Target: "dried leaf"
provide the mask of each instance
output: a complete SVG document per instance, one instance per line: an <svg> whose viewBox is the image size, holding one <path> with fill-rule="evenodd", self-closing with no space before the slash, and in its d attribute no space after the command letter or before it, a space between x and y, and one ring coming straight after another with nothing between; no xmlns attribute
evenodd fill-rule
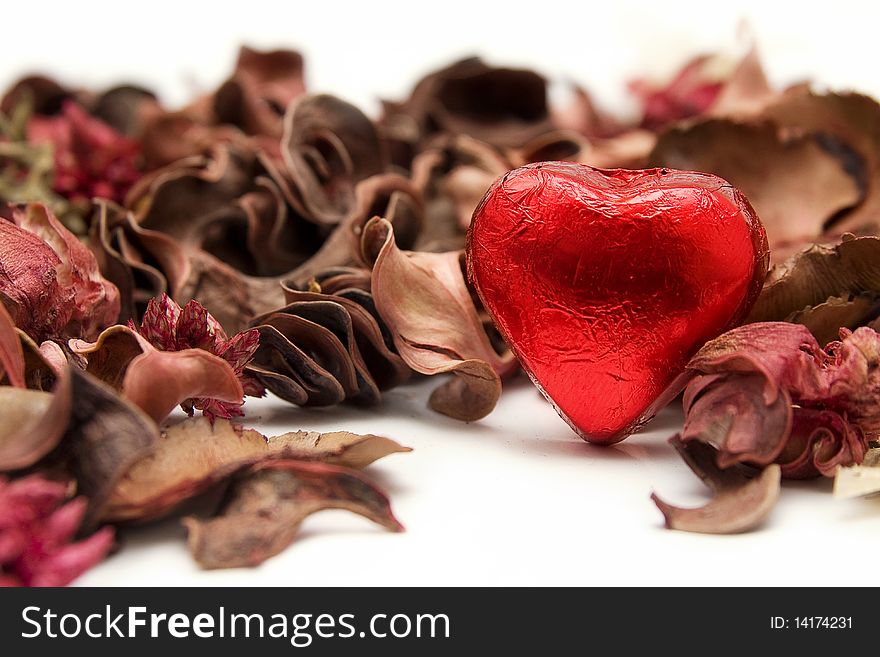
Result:
<svg viewBox="0 0 880 657"><path fill-rule="evenodd" d="M26 387L25 378L25 366L24 355L15 324L4 304L0 302L0 382L7 378L9 385L20 388Z"/></svg>
<svg viewBox="0 0 880 657"><path fill-rule="evenodd" d="M391 453L411 451L390 439L369 434L361 435L345 432L320 433L314 432L293 432L269 438L253 430L238 430L227 421L219 420L212 425L204 419L192 419L172 426L164 433L152 452L129 469L113 491L104 515L105 521L144 520L164 515L181 502L208 489L244 467L272 458L284 458L319 461L349 467L361 468Z"/></svg>
<svg viewBox="0 0 880 657"><path fill-rule="evenodd" d="M298 52L288 50L258 51L243 45L240 49L234 73L215 93L213 99L213 109L218 121L238 126L248 133L280 137L282 132L282 117L285 109L295 98L304 93L303 58Z"/></svg>
<svg viewBox="0 0 880 657"><path fill-rule="evenodd" d="M393 229L387 221L377 218L370 221L364 229L363 246L365 260L373 263L372 293L379 313L391 332L398 352L407 364L417 372L430 375L450 372L457 376L433 392L429 404L437 411L458 419L470 421L482 418L494 408L501 391L500 375L515 367L515 361L510 352L502 356L495 352L483 328L461 270L459 252L436 254L400 251L394 241Z"/></svg>
<svg viewBox="0 0 880 657"><path fill-rule="evenodd" d="M48 454L59 444L67 429L73 401L70 375L66 370L63 375L58 377L52 393L0 385L0 471L10 471L30 467Z"/></svg>
<svg viewBox="0 0 880 657"><path fill-rule="evenodd" d="M424 135L440 132L468 135L478 140L502 147L520 147L530 139L553 129L549 113L547 97L547 80L538 74L527 70L491 67L477 58L468 58L430 74L418 82L407 103L394 107L396 111L411 117Z"/></svg>
<svg viewBox="0 0 880 657"><path fill-rule="evenodd" d="M748 318L748 322L762 322L774 320L796 321L796 314L807 309L823 304L833 297L847 298L851 296L880 294L880 240L876 237L845 238L834 246L814 245L783 264L772 269L763 289Z"/></svg>
<svg viewBox="0 0 880 657"><path fill-rule="evenodd" d="M71 459L79 490L88 497L89 507L83 523L85 527L92 527L103 517L110 497L121 479L138 461L153 451L160 434L155 423L135 406L119 396L114 390L86 372L70 368L74 403L72 407L71 421L63 441L64 449Z"/></svg>
<svg viewBox="0 0 880 657"><path fill-rule="evenodd" d="M216 517L206 520L190 517L183 521L189 533L189 549L202 568L225 568L257 565L282 551L293 541L301 523L308 516L323 509L344 509L361 515L391 531L402 531L402 527L391 512L388 497L358 473L330 465L282 460L257 465L233 483L222 508Z"/></svg>
<svg viewBox="0 0 880 657"><path fill-rule="evenodd" d="M307 218L323 225L336 225L346 217L355 203L355 184L382 171L387 160L374 125L363 113L351 104L327 94L301 97L288 108L285 117L281 153L288 171L299 195Z"/></svg>
<svg viewBox="0 0 880 657"><path fill-rule="evenodd" d="M663 514L667 528L699 533L728 534L749 531L764 522L778 499L780 488L780 469L778 465L769 465L752 478L747 477L741 470L735 468L723 469L716 464L716 450L710 446L699 442L684 442L676 435L670 441L692 470L716 494L711 501L699 508L685 508L673 506L660 499L656 494L652 494L652 499Z"/></svg>

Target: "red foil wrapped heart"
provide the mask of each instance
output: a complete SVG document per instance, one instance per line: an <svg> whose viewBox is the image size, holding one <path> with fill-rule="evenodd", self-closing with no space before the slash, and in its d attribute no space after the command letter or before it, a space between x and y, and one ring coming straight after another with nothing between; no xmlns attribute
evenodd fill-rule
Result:
<svg viewBox="0 0 880 657"><path fill-rule="evenodd" d="M707 341L741 322L759 293L767 271L769 252L764 229L747 199L729 183L713 175L664 169L642 170L600 170L574 163L546 162L515 169L495 182L475 211L468 237L467 253L468 273L484 304L531 378L576 432L591 442L614 443L636 430L677 393L683 384L681 375L690 357Z"/></svg>

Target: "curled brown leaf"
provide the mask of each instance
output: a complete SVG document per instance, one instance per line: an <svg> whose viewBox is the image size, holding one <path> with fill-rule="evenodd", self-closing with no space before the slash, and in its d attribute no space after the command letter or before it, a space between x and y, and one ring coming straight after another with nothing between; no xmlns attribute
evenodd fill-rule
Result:
<svg viewBox="0 0 880 657"><path fill-rule="evenodd" d="M493 348L484 330L463 276L458 252L436 254L400 251L396 246L392 226L382 218L374 218L365 227L362 241L365 260L372 263L372 293L379 313L391 332L396 349L407 364L416 371L425 374L454 373L457 378L444 384L431 394L430 405L437 411L458 419L470 421L482 418L494 408L501 391L500 375L511 371L516 365L510 352L500 356Z"/></svg>
<svg viewBox="0 0 880 657"><path fill-rule="evenodd" d="M258 465L239 476L228 491L222 507L216 516L207 520L190 517L183 520L189 534L189 548L197 562L205 569L254 566L279 553L293 541L301 523L308 516L323 509L344 509L363 516L391 531L402 531L403 527L393 515L387 496L359 473L332 465L285 460L279 460Z"/></svg>
<svg viewBox="0 0 880 657"><path fill-rule="evenodd" d="M387 160L374 125L358 108L336 97L324 94L303 97L290 105L285 116L281 153L302 205L304 215L319 224L334 225L342 221L355 203L354 187L358 182L383 171Z"/></svg>
<svg viewBox="0 0 880 657"><path fill-rule="evenodd" d="M877 315L876 299L880 296L880 240L876 237L858 237L845 236L839 243L832 245L814 245L771 270L765 285L748 318L749 322L781 321L797 322L809 327L820 342L834 339L841 327L854 329L874 319Z"/></svg>
<svg viewBox="0 0 880 657"><path fill-rule="evenodd" d="M92 528L104 515L108 500L120 480L136 462L152 451L160 433L154 421L135 406L119 396L115 390L86 372L70 367L73 400L71 418L63 442L63 449L69 457L79 490L88 497L88 509L83 525Z"/></svg>
<svg viewBox="0 0 880 657"><path fill-rule="evenodd" d="M362 435L345 432L292 432L269 438L253 430L237 428L226 420L218 420L213 425L202 418L183 421L170 427L161 436L151 453L141 458L117 483L108 501L104 516L105 521L146 520L166 514L183 501L205 491L245 467L271 458L284 458L323 462L347 467L362 468L387 455L410 450L387 438L370 434Z"/></svg>
<svg viewBox="0 0 880 657"><path fill-rule="evenodd" d="M698 442L684 442L676 435L670 441L691 469L715 494L712 500L702 507L694 508L684 508L671 505L661 499L654 493L652 499L663 514L667 528L699 533L726 534L745 532L755 528L765 521L777 501L780 490L780 466L769 465L751 478L738 468L721 469L716 462L717 451L709 445Z"/></svg>

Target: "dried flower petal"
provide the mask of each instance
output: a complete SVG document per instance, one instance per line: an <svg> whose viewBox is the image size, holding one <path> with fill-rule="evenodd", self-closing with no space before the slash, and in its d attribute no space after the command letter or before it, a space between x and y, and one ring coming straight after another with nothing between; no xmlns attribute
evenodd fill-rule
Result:
<svg viewBox="0 0 880 657"><path fill-rule="evenodd" d="M670 441L688 465L701 480L715 492L713 499L704 506L697 508L684 508L672 506L652 493L652 499L664 515L667 528L700 533L725 534L744 532L752 529L764 522L778 499L780 488L780 468L777 464L767 466L753 478L747 477L742 471L735 468L721 469L716 462L716 451L711 446L697 442L684 442L676 435Z"/></svg>
<svg viewBox="0 0 880 657"><path fill-rule="evenodd" d="M360 304L342 296L298 291L288 288L285 295L292 302L283 308L257 317L251 322L261 334L261 347L257 352L249 371L276 394L290 402L300 405L332 405L347 400L369 404L378 404L381 392L402 383L408 377L409 369L401 358L387 347L377 319Z"/></svg>
<svg viewBox="0 0 880 657"><path fill-rule="evenodd" d="M867 327L851 332L842 328L840 341L831 343L823 350L805 327L793 324L768 322L739 327L706 344L687 366L696 375L685 391L686 423L681 439L708 444L718 451L718 465L725 469L741 462L761 466L774 462L781 463L783 477L798 478L833 474L838 466L862 462L869 442L880 436L880 334Z"/></svg>
<svg viewBox="0 0 880 657"><path fill-rule="evenodd" d="M636 80L630 83L630 89L641 101L643 109L642 127L655 130L677 121L701 115L740 115L757 112L775 97L770 87L759 60L756 50L753 46L733 68L716 56L704 55L695 57L685 64L665 86L655 86L644 80Z"/></svg>
<svg viewBox="0 0 880 657"><path fill-rule="evenodd" d="M100 275L96 261L89 249L64 227L44 205L34 203L12 209L12 222L0 220L0 295L17 326L39 342L48 337L59 337L66 334L93 338L103 327L113 323L119 315L119 290Z"/></svg>
<svg viewBox="0 0 880 657"><path fill-rule="evenodd" d="M219 513L209 520L186 518L184 523L189 533L189 549L202 568L225 568L257 565L282 551L293 541L301 523L307 516L324 509L344 509L361 515L392 531L402 531L403 527L393 515L387 496L359 473L330 465L282 460L262 464L241 475L233 484Z"/></svg>
<svg viewBox="0 0 880 657"><path fill-rule="evenodd" d="M9 385L20 388L26 387L24 375L25 364L24 355L15 325L4 304L0 302L0 382L7 378Z"/></svg>
<svg viewBox="0 0 880 657"><path fill-rule="evenodd" d="M493 410L501 391L500 375L511 371L516 365L510 352L502 356L495 352L483 328L463 276L458 252L435 254L400 251L395 244L392 226L385 219L375 218L364 228L363 247L365 260L373 263L372 292L379 313L391 332L397 351L411 368L424 374L454 373L457 377L434 391L429 402L434 410L467 421L480 419Z"/></svg>
<svg viewBox="0 0 880 657"><path fill-rule="evenodd" d="M158 427L149 417L134 405L118 395L114 390L91 375L76 368L69 368L75 402L72 407L71 420L62 446L69 457L78 487L88 498L88 510L83 523L85 527L93 527L104 513L108 499L120 480L136 462L152 451L159 437Z"/></svg>
<svg viewBox="0 0 880 657"><path fill-rule="evenodd" d="M223 359L201 349L188 349L167 352L158 350L129 327L118 325L105 330L94 343L74 340L70 343L71 350L88 359L87 371L102 381L112 386L126 398L144 410L155 422L160 422L179 404L191 412L193 407L203 410L207 417L229 417L243 414L240 410L244 392L233 368Z"/></svg>
<svg viewBox="0 0 880 657"><path fill-rule="evenodd" d="M105 558L113 543L113 529L105 528L78 542L72 540L80 527L86 508L85 500L81 497L68 502L66 486L33 475L10 482L0 476L0 582L7 585L40 586L64 586Z"/></svg>
<svg viewBox="0 0 880 657"><path fill-rule="evenodd" d="M875 318L873 297L880 295L880 239L873 237L845 238L839 243L827 246L815 245L772 269L763 290L751 312L748 321L759 322L778 320L801 323L811 328L819 341L835 338L840 327L855 328ZM858 304L864 310L860 313L852 304ZM841 317L829 322L829 315ZM823 323L831 325L819 332ZM846 310L847 315L841 316L839 310ZM836 320L840 322L831 329Z"/></svg>
<svg viewBox="0 0 880 657"><path fill-rule="evenodd" d="M65 370L57 379L52 393L0 385L0 472L22 469L33 465L53 450L65 435L70 417L73 400L69 373Z"/></svg>
<svg viewBox="0 0 880 657"><path fill-rule="evenodd" d="M282 119L284 111L293 100L305 92L303 73L303 58L298 52L288 50L258 51L243 45L240 49L234 73L216 92L213 99L213 109L219 122L232 124L242 128L247 133L280 137L282 132Z"/></svg>
<svg viewBox="0 0 880 657"><path fill-rule="evenodd" d="M527 70L491 67L476 57L460 61L424 77L415 87L408 101L402 105L385 107L412 118L426 136L438 131L454 134L465 134L496 146L519 147L530 139L553 129L549 113L547 97L547 81L537 73Z"/></svg>
<svg viewBox="0 0 880 657"><path fill-rule="evenodd" d="M79 105L72 101L65 101L60 115L51 117L33 117L27 127L28 141L35 144L50 143L54 150L55 167L53 188L59 194L74 203L88 204L93 197L102 197L121 202L132 185L141 175L135 162L139 151L137 143L124 137L107 124L91 116Z"/></svg>
<svg viewBox="0 0 880 657"><path fill-rule="evenodd" d="M356 183L382 171L387 160L374 125L363 113L351 104L329 95L303 96L289 107L285 116L281 154L301 200L304 216L320 224L337 225L347 216L355 202L354 190Z"/></svg>
<svg viewBox="0 0 880 657"><path fill-rule="evenodd" d="M316 460L347 467L362 468L388 454L411 451L388 438L372 435L360 435L347 432L318 433L314 432L293 432L269 438L253 430L242 430L221 419L212 424L203 419L192 419L172 426L162 435L153 452L139 460L117 484L104 513L104 520L110 521L151 519L165 514L182 502L206 490L244 467L272 458L286 458L302 460Z"/></svg>

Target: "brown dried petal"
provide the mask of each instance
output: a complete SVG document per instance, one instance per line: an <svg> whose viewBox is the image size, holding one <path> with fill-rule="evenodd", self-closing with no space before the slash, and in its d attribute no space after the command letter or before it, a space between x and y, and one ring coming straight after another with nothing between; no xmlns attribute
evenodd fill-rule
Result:
<svg viewBox="0 0 880 657"><path fill-rule="evenodd" d="M139 137L148 119L162 110L154 93L145 88L133 85L119 85L102 92L90 105L90 113L97 118L108 124L123 135L131 137Z"/></svg>
<svg viewBox="0 0 880 657"><path fill-rule="evenodd" d="M73 92L63 87L56 81L41 75L34 75L24 77L14 83L5 94L0 102L0 111L7 116L11 115L20 103L27 102L31 104L33 113L40 115L52 115L60 113L64 102L73 97Z"/></svg>
<svg viewBox="0 0 880 657"><path fill-rule="evenodd" d="M300 196L308 218L319 224L332 225L340 223L349 213L355 202L355 186L359 181L381 172L385 167L387 160L374 125L361 111L352 105L333 96L325 95L304 96L292 104L285 114L281 153L288 171Z"/></svg>
<svg viewBox="0 0 880 657"><path fill-rule="evenodd" d="M157 426L148 416L116 393L113 389L86 372L70 368L74 399L71 421L64 439L64 450L70 454L79 490L89 498L89 508L84 525L91 528L104 514L105 506L119 480L131 469L132 465L152 451L160 435Z"/></svg>
<svg viewBox="0 0 880 657"><path fill-rule="evenodd" d="M325 294L298 291L285 287L285 295L289 303L300 302L332 301L343 307L349 315L355 343L360 356L370 376L380 391L388 390L404 382L408 377L410 372L409 368L400 356L390 349L384 334L380 318L364 305L371 297L367 299L360 298L357 290L340 290L338 294Z"/></svg>
<svg viewBox="0 0 880 657"><path fill-rule="evenodd" d="M740 61L725 82L709 110L709 115L720 116L740 117L751 114L755 114L776 98L777 94L771 87L759 58L757 49L753 46Z"/></svg>
<svg viewBox="0 0 880 657"><path fill-rule="evenodd" d="M26 387L25 378L25 366L24 355L15 324L4 304L0 302L0 381L7 380L9 385L20 388Z"/></svg>
<svg viewBox="0 0 880 657"><path fill-rule="evenodd" d="M361 435L345 432L318 433L300 431L269 438L253 430L238 430L226 420L218 420L212 425L204 418L185 420L169 428L158 441L153 452L143 458L118 482L109 501L105 516L106 521L145 520L163 515L182 502L209 488L242 468L270 458L285 458L319 461L349 467L362 468L387 454L411 451L388 438L369 434Z"/></svg>
<svg viewBox="0 0 880 657"><path fill-rule="evenodd" d="M853 329L866 324L880 315L880 290L876 293L871 293L852 295L845 297L831 297L824 302L793 313L782 319L787 322L796 323L806 326L815 337L820 344L826 344L836 339L841 328Z"/></svg>
<svg viewBox="0 0 880 657"><path fill-rule="evenodd" d="M248 371L275 393L288 401L301 405L331 405L347 400L363 403L379 403L380 391L401 383L410 371L401 358L388 349L376 320L362 305L343 297L298 291L287 287L286 296L292 302L285 307L255 318L251 323L261 331L261 344Z"/></svg>
<svg viewBox="0 0 880 657"><path fill-rule="evenodd" d="M851 295L871 295L880 293L880 239L874 237L844 238L841 242L832 246L815 245L771 270L762 292L751 311L747 322L762 322L775 320L796 321L795 314L824 303L833 297L847 298Z"/></svg>
<svg viewBox="0 0 880 657"><path fill-rule="evenodd" d="M527 70L491 67L477 58L468 58L428 75L417 84L409 100L400 109L414 119L426 135L437 131L468 135L485 142L504 147L519 147L530 139L554 129L549 114L547 96L547 80L538 74Z"/></svg>
<svg viewBox="0 0 880 657"><path fill-rule="evenodd" d="M392 531L402 531L402 527L392 513L388 499L384 493L358 473L329 465L291 461L276 461L257 466L234 482L218 515L208 520L185 518L184 523L189 533L189 549L202 568L218 568L254 566L279 553L292 542L302 521L311 514L324 509L344 509L361 515Z"/></svg>
<svg viewBox="0 0 880 657"><path fill-rule="evenodd" d="M515 165L496 148L466 135L442 135L430 141L425 149L415 157L412 167L412 182L425 199L425 219L423 228L415 244L417 250L436 252L463 248L465 236L475 208L493 182ZM401 248L406 248L405 242L401 242Z"/></svg>
<svg viewBox="0 0 880 657"><path fill-rule="evenodd" d="M766 228L772 256L775 262L781 262L791 251L816 240L823 234L826 224L839 212L857 204L862 196L857 181L846 169L841 161L826 149L817 135L788 135L772 123L742 124L723 119L712 119L697 124L675 127L661 135L649 159L651 166L657 166L714 173L729 181L744 192L754 206Z"/></svg>
<svg viewBox="0 0 880 657"><path fill-rule="evenodd" d="M652 499L663 514L667 528L700 533L727 534L748 531L763 523L775 504L780 492L780 467L774 464L766 467L752 479L736 468L722 469L715 462L716 452L711 446L698 442L684 442L677 436L669 440L695 474L715 492L713 499L704 506L697 508L685 508L673 506L660 499L656 494L652 494Z"/></svg>
<svg viewBox="0 0 880 657"><path fill-rule="evenodd" d="M376 217L365 226L363 241L364 258L373 264L372 293L379 313L391 332L398 352L411 368L423 374L455 373L458 377L433 393L430 402L433 409L456 418L468 421L480 419L493 410L501 391L500 374L510 370L515 362L511 354L500 356L495 352L483 328L462 274L458 252L435 254L399 251L394 241L393 230L387 221Z"/></svg>
<svg viewBox="0 0 880 657"><path fill-rule="evenodd" d="M776 102L765 108L762 115L782 126L817 135L827 150L839 158L843 167L855 177L860 187L860 202L836 217L829 230L832 235L838 236L844 233L875 234L880 226L880 144L880 105L873 98L855 93L816 93L803 85L789 90Z"/></svg>
<svg viewBox="0 0 880 657"><path fill-rule="evenodd" d="M213 99L213 109L218 122L236 125L248 133L280 137L282 132L282 117L287 106L305 91L303 72L303 57L297 52L288 50L258 51L243 45L240 49L234 73L215 93Z"/></svg>
<svg viewBox="0 0 880 657"><path fill-rule="evenodd" d="M174 296L181 283L188 278L190 266L188 257L175 239L161 232L142 228L137 224L129 211L104 200L98 200L95 219L92 224L91 246L103 275L120 289L121 307L118 321L125 322L138 319L144 310L147 300L167 293Z"/></svg>
<svg viewBox="0 0 880 657"><path fill-rule="evenodd" d="M371 176L355 185L355 201L348 216L337 226L317 251L304 263L283 276L285 282L295 287L306 287L310 279L331 268L349 266L361 261L360 239L365 223L374 216L386 217L400 232L407 247L414 244L422 229L424 218L424 209L421 193L411 181L397 174L390 173Z"/></svg>
<svg viewBox="0 0 880 657"><path fill-rule="evenodd" d="M29 389L0 386L0 471L10 471L30 467L48 454L59 444L67 429L73 401L70 374L66 369L64 374L58 377L52 393Z"/></svg>

